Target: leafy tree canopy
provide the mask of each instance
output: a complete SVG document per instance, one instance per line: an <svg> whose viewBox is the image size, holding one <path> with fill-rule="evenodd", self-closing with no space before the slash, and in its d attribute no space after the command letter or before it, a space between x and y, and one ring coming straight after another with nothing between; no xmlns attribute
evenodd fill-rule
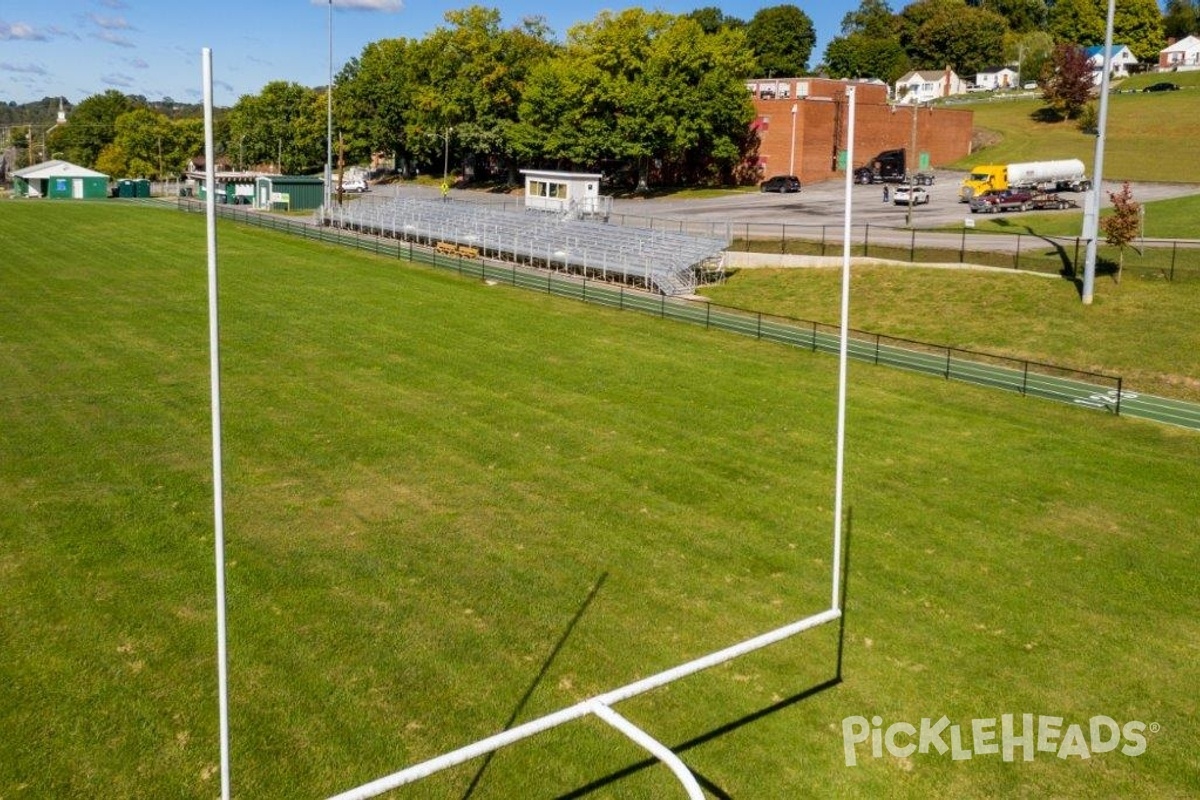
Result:
<svg viewBox="0 0 1200 800"><path fill-rule="evenodd" d="M757 60L757 71L759 75L796 76L804 74L816 40L815 30L811 18L795 5L780 5L760 9L745 27L747 40Z"/></svg>
<svg viewBox="0 0 1200 800"><path fill-rule="evenodd" d="M1200 32L1200 3L1195 0L1167 0L1163 17L1164 36L1178 40Z"/></svg>
<svg viewBox="0 0 1200 800"><path fill-rule="evenodd" d="M1141 61L1157 62L1158 52L1165 46L1164 27L1164 19L1158 5L1158 0L1123 0L1114 7L1114 42L1128 46L1133 54Z"/></svg>

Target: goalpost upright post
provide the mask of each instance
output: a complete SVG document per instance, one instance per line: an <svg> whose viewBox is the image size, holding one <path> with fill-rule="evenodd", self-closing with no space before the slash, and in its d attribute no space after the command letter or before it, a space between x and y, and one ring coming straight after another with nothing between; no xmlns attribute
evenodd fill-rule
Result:
<svg viewBox="0 0 1200 800"><path fill-rule="evenodd" d="M220 763L222 800L229 800L231 792L230 765L225 578L221 406L217 255L215 197L216 193L212 77L212 50L204 47L201 51L205 140L206 223L212 433L212 460L214 503L214 551L215 555Z"/></svg>

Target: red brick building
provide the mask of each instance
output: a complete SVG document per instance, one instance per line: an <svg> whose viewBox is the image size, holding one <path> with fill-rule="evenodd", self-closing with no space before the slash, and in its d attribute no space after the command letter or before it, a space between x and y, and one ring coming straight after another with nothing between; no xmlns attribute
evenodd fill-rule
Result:
<svg viewBox="0 0 1200 800"><path fill-rule="evenodd" d="M855 85L855 135L853 168L867 164L879 152L891 149L911 150L915 132L917 158L908 160L917 169L931 169L960 159L970 154L973 115L972 111L924 106L896 106L888 102L888 86L879 82L834 80L822 78L775 78L747 81L757 115L753 125L760 139L756 165L760 180L775 175L794 174L807 184L844 176L848 109L845 87Z"/></svg>

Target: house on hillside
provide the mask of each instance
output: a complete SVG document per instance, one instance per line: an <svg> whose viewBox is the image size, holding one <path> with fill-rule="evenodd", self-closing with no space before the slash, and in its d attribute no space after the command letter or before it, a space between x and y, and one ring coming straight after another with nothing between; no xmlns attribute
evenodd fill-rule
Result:
<svg viewBox="0 0 1200 800"><path fill-rule="evenodd" d="M1193 70L1200 69L1200 38L1192 34L1171 44L1159 52L1158 67L1160 71L1169 70Z"/></svg>
<svg viewBox="0 0 1200 800"><path fill-rule="evenodd" d="M1139 62L1126 45L1113 45L1110 52L1111 65L1110 72L1110 78L1121 78L1128 77L1132 69ZM1094 84L1099 85L1102 81L1105 60L1103 44L1084 49L1084 53L1092 70Z"/></svg>
<svg viewBox="0 0 1200 800"><path fill-rule="evenodd" d="M1010 66L997 66L988 68L976 73L975 82L976 89L991 90L1012 89L1018 87L1019 73Z"/></svg>
<svg viewBox="0 0 1200 800"><path fill-rule="evenodd" d="M895 97L897 102L906 104L923 103L950 96L967 93L967 84L948 66L945 70L937 71L915 70L903 75L895 84Z"/></svg>

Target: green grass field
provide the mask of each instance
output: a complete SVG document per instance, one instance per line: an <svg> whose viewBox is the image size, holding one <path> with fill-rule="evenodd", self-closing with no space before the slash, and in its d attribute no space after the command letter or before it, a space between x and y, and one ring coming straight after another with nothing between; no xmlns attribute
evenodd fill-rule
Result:
<svg viewBox="0 0 1200 800"><path fill-rule="evenodd" d="M796 618L827 606L837 362L819 355L475 281L234 225L220 226L233 783L236 797L322 797ZM681 754L713 795L738 798L991 796L1191 797L1200 760L1195 687L1200 679L1200 495L1194 489L1200 437L1176 430L856 363L851 365L846 490L854 522L843 683L805 697L835 674L836 630L830 626L617 707ZM0 207L0 508L0 797L215 797L219 788L203 219L167 210L122 205L12 202ZM663 766L640 768L645 754L597 722L580 722L395 795L480 798L585 796L655 798L681 794ZM1153 725L1142 756L1100 751L1086 759L1039 752L1032 762L931 753L843 761L842 719L859 715L913 723L944 716L959 726L1005 714L1063 716L1063 729L1098 715Z"/></svg>

